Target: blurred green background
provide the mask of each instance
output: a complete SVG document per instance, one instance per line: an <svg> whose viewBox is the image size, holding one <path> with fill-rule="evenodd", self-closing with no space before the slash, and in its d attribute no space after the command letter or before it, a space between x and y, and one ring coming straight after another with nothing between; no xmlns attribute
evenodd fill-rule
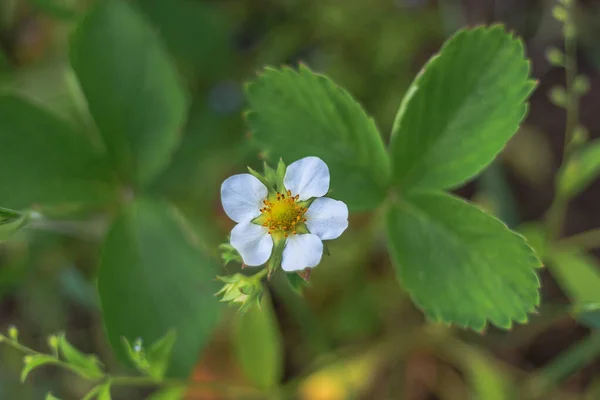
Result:
<svg viewBox="0 0 600 400"><path fill-rule="evenodd" d="M243 85L265 65L295 65L301 62L327 75L350 92L376 120L386 142L399 103L416 73L447 37L461 27L502 22L524 39L539 85L531 100L530 115L500 157L480 178L457 191L479 203L515 229L540 220L552 201L554 176L560 160L565 120L564 111L551 104L546 93L552 86L563 82L564 71L549 65L543 56L549 45L562 46L560 26L551 16L552 0L214 0L131 0L162 36L190 93L191 105L182 145L152 190L172 200L198 229L206 232L215 255L233 224L223 213L219 197L219 184L229 175L244 171L246 164L259 169L264 153L250 145L243 119ZM314 270L304 296L339 360L303 379L320 350L311 345L274 292L272 299L282 341L284 381L297 382L296 397L302 399L405 399L409 400L512 399L519 392L537 392L544 378L551 383L543 399L600 399L600 340L568 315L568 300L548 269L542 270L542 308L529 324L506 332L490 328L482 335L448 328L428 327L397 282L387 254L378 213L351 215L349 230L330 246L331 254ZM122 371L104 337L95 286L100 240L109 222L102 212L23 229L9 242L0 244L0 328L18 325L23 342L35 348L45 348L47 334L63 331L83 351L98 354L111 371ZM5 92L18 93L68 119L75 126L93 126L68 60L69 35L94 1L60 0L0 0L0 85ZM0 399L42 399L49 390L63 399L80 399L90 387L74 376L49 368L35 372L25 385L19 384L20 354L0 346ZM249 384L234 350L238 345L259 346L268 335L230 335L237 317L233 309L224 309L220 325L193 372L195 381L215 380ZM591 91L581 100L582 122L594 138L600 135L598 72L600 65L600 1L580 1L577 9L579 68L591 80ZM572 203L566 222L565 236L600 226L600 185L596 182ZM188 398L207 399L230 398L216 392L192 390ZM114 392L115 399L138 399L149 393L135 390ZM218 271L222 275L237 272L240 266L231 264Z"/></svg>

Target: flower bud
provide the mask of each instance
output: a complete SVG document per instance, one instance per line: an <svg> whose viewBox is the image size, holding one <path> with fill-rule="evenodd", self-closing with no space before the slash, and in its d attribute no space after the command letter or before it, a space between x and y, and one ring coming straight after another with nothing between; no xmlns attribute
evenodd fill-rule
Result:
<svg viewBox="0 0 600 400"><path fill-rule="evenodd" d="M227 276L218 276L217 279L224 283L223 288L214 295L222 296L221 301L231 304L239 304L239 311L243 313L254 305L260 306L260 301L264 292L261 280L265 274L262 271L252 276L247 276L240 273Z"/></svg>
<svg viewBox="0 0 600 400"><path fill-rule="evenodd" d="M18 341L18 329L13 325L11 325L8 329L8 337L14 341Z"/></svg>

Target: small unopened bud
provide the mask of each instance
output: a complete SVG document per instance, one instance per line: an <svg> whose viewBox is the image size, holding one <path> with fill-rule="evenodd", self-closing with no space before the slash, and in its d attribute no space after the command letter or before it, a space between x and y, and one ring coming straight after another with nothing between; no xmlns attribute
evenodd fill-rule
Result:
<svg viewBox="0 0 600 400"><path fill-rule="evenodd" d="M56 335L52 335L48 337L48 344L51 349L56 349L58 348L59 340L57 336Z"/></svg>
<svg viewBox="0 0 600 400"><path fill-rule="evenodd" d="M590 83L588 77L584 75L580 75L575 78L573 89L579 95L583 95L587 93L588 92L590 87Z"/></svg>
<svg viewBox="0 0 600 400"><path fill-rule="evenodd" d="M566 92L564 88L560 86L556 86L551 89L551 90L549 94L550 99L552 103L560 107L566 107L567 103L567 96Z"/></svg>
<svg viewBox="0 0 600 400"><path fill-rule="evenodd" d="M18 341L18 337L19 333L17 328L13 325L11 325L8 329L8 337L14 341Z"/></svg>
<svg viewBox="0 0 600 400"><path fill-rule="evenodd" d="M136 338L134 342L133 349L134 351L138 353L142 351L142 348L143 342L141 338Z"/></svg>
<svg viewBox="0 0 600 400"><path fill-rule="evenodd" d="M231 304L235 304L239 305L239 311L243 313L244 312L254 305L259 305L264 291L261 281L261 279L265 274L266 270L262 270L265 272L260 272L252 276L246 276L239 273L227 276L218 276L217 279L225 283L220 291L214 295L222 296L221 301Z"/></svg>
<svg viewBox="0 0 600 400"><path fill-rule="evenodd" d="M563 6L559 5L556 5L552 10L552 14L555 19L561 22L565 22L568 18L568 11Z"/></svg>
<svg viewBox="0 0 600 400"><path fill-rule="evenodd" d="M546 57L549 63L554 66L564 66L565 58L565 56L563 52L559 49L555 47L551 47L547 50L546 55Z"/></svg>

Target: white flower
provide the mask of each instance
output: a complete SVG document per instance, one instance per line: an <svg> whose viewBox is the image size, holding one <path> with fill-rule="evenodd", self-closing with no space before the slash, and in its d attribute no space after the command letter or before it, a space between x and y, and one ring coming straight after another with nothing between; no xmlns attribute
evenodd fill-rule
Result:
<svg viewBox="0 0 600 400"><path fill-rule="evenodd" d="M283 249L281 267L287 271L298 271L318 265L323 253L323 241L338 238L348 226L348 209L345 203L323 196L329 191L330 177L328 167L319 157L307 157L293 163L287 168L283 181L285 188L284 193L269 193L269 189L258 179L250 174L241 174L232 176L224 181L221 187L221 196L223 207L227 215L238 224L231 231L230 243L240 254L245 264L249 266L259 266L268 261L271 256L275 242L286 241Z"/></svg>

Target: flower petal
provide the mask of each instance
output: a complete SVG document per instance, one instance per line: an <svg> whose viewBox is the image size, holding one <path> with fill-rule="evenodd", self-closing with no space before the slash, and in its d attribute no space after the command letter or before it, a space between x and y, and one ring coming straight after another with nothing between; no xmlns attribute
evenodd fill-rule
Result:
<svg viewBox="0 0 600 400"><path fill-rule="evenodd" d="M319 197L323 196L328 192L330 183L330 177L329 170L324 161L317 157L306 157L295 162L288 166L284 178L284 184L287 190L291 191L293 195L299 195L299 200L306 200L313 197Z"/></svg>
<svg viewBox="0 0 600 400"><path fill-rule="evenodd" d="M230 242L233 247L239 252L245 264L249 266L258 266L264 264L268 260L271 255L273 246L273 241L266 228L249 222L242 222L234 227L231 233Z"/></svg>
<svg viewBox="0 0 600 400"><path fill-rule="evenodd" d="M314 200L305 214L307 227L312 234L316 235L322 240L329 240L338 238L344 232L348 226L348 210L347 206L344 202L325 197L321 197Z"/></svg>
<svg viewBox="0 0 600 400"><path fill-rule="evenodd" d="M282 257L282 268L286 271L299 271L304 269L307 267L313 267L319 264L323 251L323 243L316 235L310 234L300 234L298 235L292 235L287 239L285 248L284 248Z"/></svg>
<svg viewBox="0 0 600 400"><path fill-rule="evenodd" d="M221 187L221 199L225 213L235 222L247 222L259 216L263 200L266 199L268 192L267 188L255 177L249 174L238 174L230 177L224 181Z"/></svg>

